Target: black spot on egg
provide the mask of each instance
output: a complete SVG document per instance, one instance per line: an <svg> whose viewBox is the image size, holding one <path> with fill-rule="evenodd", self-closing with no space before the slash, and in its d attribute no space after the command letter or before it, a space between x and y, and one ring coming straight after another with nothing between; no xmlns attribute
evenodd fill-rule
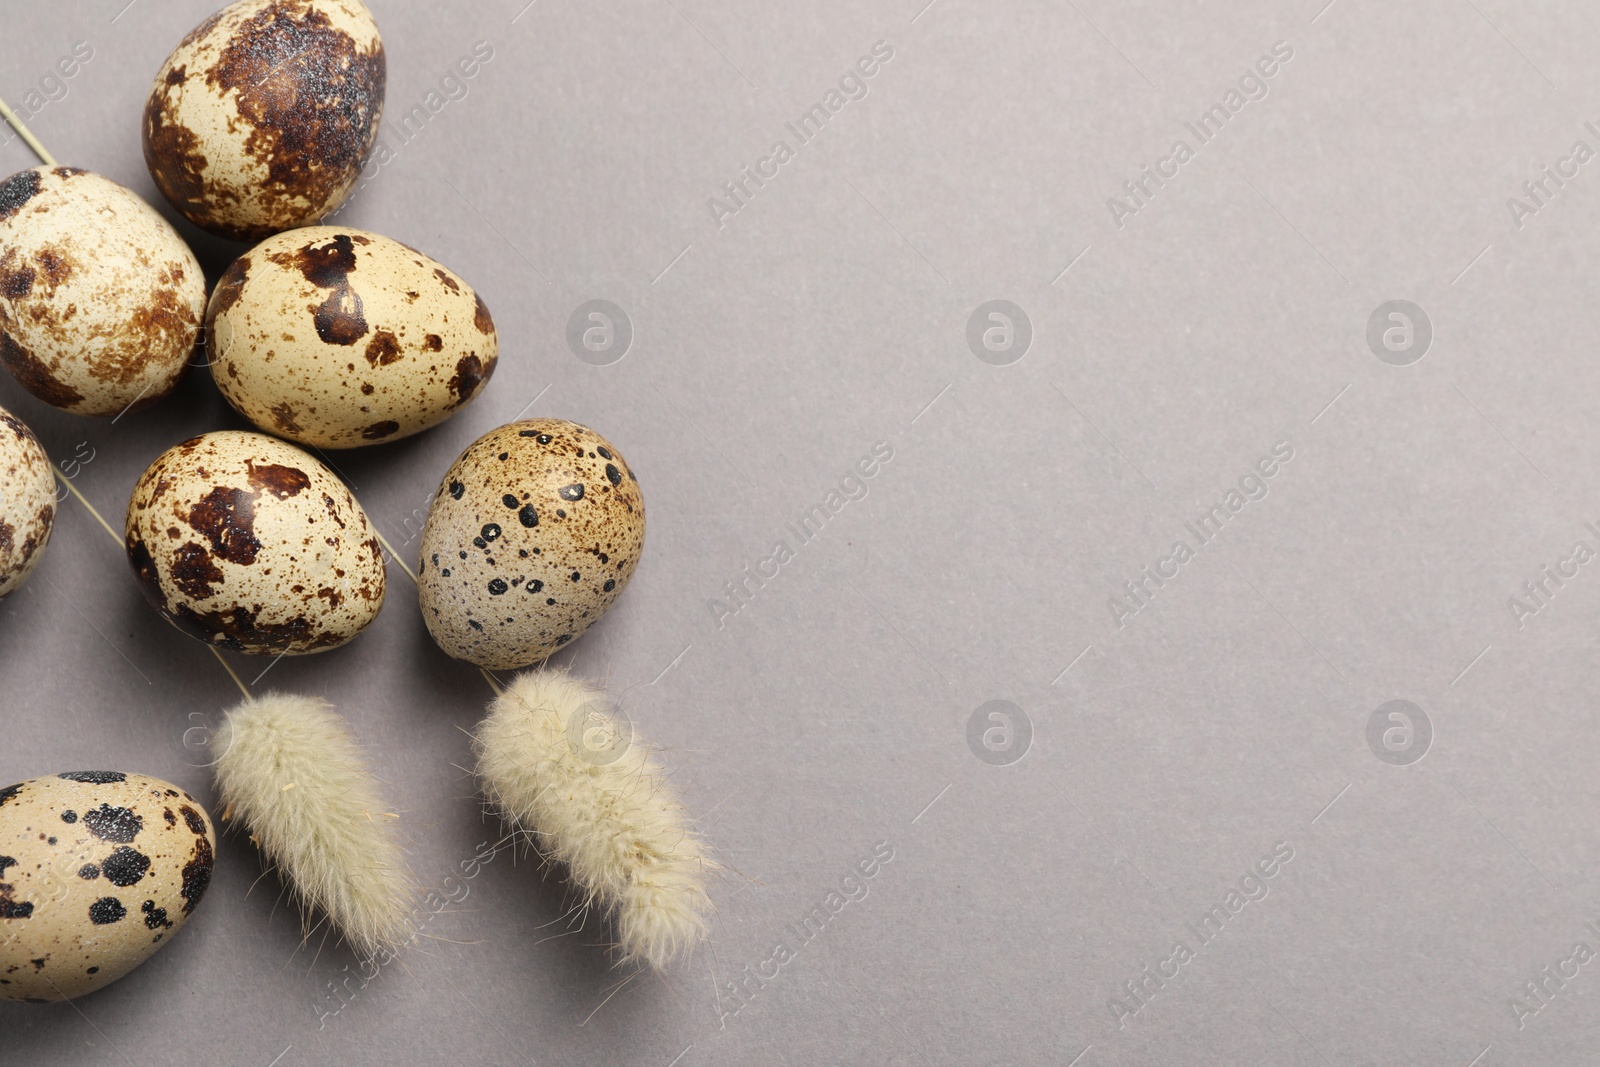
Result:
<svg viewBox="0 0 1600 1067"><path fill-rule="evenodd" d="M490 581L487 587L490 594L496 596L503 595L508 589L507 583L503 579L495 578Z"/></svg>
<svg viewBox="0 0 1600 1067"><path fill-rule="evenodd" d="M460 481L453 481L449 484L448 491L452 499L460 500L464 494L465 486Z"/></svg>
<svg viewBox="0 0 1600 1067"><path fill-rule="evenodd" d="M87 784L112 784L126 782L126 773L110 771L84 771L82 772L67 772L58 774L57 778Z"/></svg>
<svg viewBox="0 0 1600 1067"><path fill-rule="evenodd" d="M153 900L146 900L141 907L146 927L151 930L164 929L170 929L174 924L168 917L167 909L156 907Z"/></svg>
<svg viewBox="0 0 1600 1067"><path fill-rule="evenodd" d="M70 809L62 812L60 817L62 822L69 824L73 824L77 822L78 816L76 812Z"/></svg>
<svg viewBox="0 0 1600 1067"><path fill-rule="evenodd" d="M514 510L519 507L519 500L515 495L509 494L505 494L502 499L503 504L508 508Z"/></svg>
<svg viewBox="0 0 1600 1067"><path fill-rule="evenodd" d="M605 469L606 476L613 486L619 486L622 479L621 474L617 467L611 463L607 463Z"/></svg>
<svg viewBox="0 0 1600 1067"><path fill-rule="evenodd" d="M101 872L99 867L93 864L84 864L77 872L80 878L87 881L91 881L99 877Z"/></svg>
<svg viewBox="0 0 1600 1067"><path fill-rule="evenodd" d="M144 877L150 867L150 861L148 857L130 847L120 847L101 863L101 871L112 884L121 887L131 886Z"/></svg>
<svg viewBox="0 0 1600 1067"><path fill-rule="evenodd" d="M584 495L584 486L580 483L575 483L558 489L558 493L562 499L570 502L574 502L582 499Z"/></svg>
<svg viewBox="0 0 1600 1067"><path fill-rule="evenodd" d="M21 171L7 178L0 186L0 221L9 218L16 213L30 200L40 192L41 186L40 173L30 169Z"/></svg>
<svg viewBox="0 0 1600 1067"><path fill-rule="evenodd" d="M491 542L499 538L503 530L498 524L490 523L483 526L480 532L482 539L486 542Z"/></svg>
<svg viewBox="0 0 1600 1067"><path fill-rule="evenodd" d="M108 842L125 844L132 842L143 828L143 819L127 808L112 806L104 803L97 809L83 814L83 821L92 834Z"/></svg>
<svg viewBox="0 0 1600 1067"><path fill-rule="evenodd" d="M196 837L191 858L182 870L182 879L181 894L185 901L183 908L185 914L190 913L199 903L210 883L214 862L214 853L208 840L204 835Z"/></svg>
<svg viewBox="0 0 1600 1067"><path fill-rule="evenodd" d="M107 925L116 923L122 920L127 914L125 906L117 898L108 896L99 899L89 906L88 913L90 921L95 925Z"/></svg>

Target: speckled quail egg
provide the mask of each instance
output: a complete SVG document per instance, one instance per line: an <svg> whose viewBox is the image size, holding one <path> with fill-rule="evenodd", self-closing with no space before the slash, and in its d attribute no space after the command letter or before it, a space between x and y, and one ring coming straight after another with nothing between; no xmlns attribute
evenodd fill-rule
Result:
<svg viewBox="0 0 1600 1067"><path fill-rule="evenodd" d="M48 404L80 415L110 416L155 403L175 389L194 350L206 303L205 278L192 252L175 230L141 198L109 179L71 167L41 167L16 173L0 184L0 361L27 390Z"/></svg>
<svg viewBox="0 0 1600 1067"><path fill-rule="evenodd" d="M234 263L219 282L208 307L208 347L214 380L227 400L253 424L289 439L321 448L350 448L399 439L445 421L478 395L498 364L496 327L483 302L465 282L437 262L389 238L345 228L309 227L270 237Z"/></svg>
<svg viewBox="0 0 1600 1067"><path fill-rule="evenodd" d="M591 429L560 419L533 419L498 427L474 442L451 466L432 502L423 532L419 576L420 601L425 623L438 645L453 657L491 669L516 669L542 660L590 628L621 594L637 567L645 537L645 505L635 476L615 447Z"/></svg>
<svg viewBox="0 0 1600 1067"><path fill-rule="evenodd" d="M135 484L124 526L128 556L146 599L175 627L215 646L245 653L302 655L346 644L377 616L385 596L385 567L380 544L360 504L325 465L293 446L260 434L221 430L185 441L159 456Z"/></svg>
<svg viewBox="0 0 1600 1067"><path fill-rule="evenodd" d="M385 94L386 62L379 31L370 13L359 0L241 0L212 15L185 37L158 72L143 114L143 152L151 174L163 195L193 223L226 237L247 240L315 222L340 207L353 191L362 161L376 141Z"/></svg>
<svg viewBox="0 0 1600 1067"><path fill-rule="evenodd" d="M160 779L119 772L90 770L37 778L0 789L0 999L35 1002L61 1001L93 992L123 977L170 941L199 904L211 880L215 851L215 833L205 809L187 792Z"/></svg>
<svg viewBox="0 0 1600 1067"><path fill-rule="evenodd" d="M20 419L0 407L0 598L14 591L24 583L42 558L50 537L56 512L55 483L47 454L30 430Z"/></svg>

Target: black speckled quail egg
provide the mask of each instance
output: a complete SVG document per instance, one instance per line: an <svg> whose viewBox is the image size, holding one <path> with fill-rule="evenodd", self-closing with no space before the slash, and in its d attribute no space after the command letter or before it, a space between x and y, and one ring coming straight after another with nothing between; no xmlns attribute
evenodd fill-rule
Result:
<svg viewBox="0 0 1600 1067"><path fill-rule="evenodd" d="M24 388L50 405L81 415L112 416L155 403L175 389L193 352L206 304L206 280L191 250L170 224L137 195L106 178L70 167L42 167L18 172L0 183L0 360Z"/></svg>
<svg viewBox="0 0 1600 1067"><path fill-rule="evenodd" d="M645 506L636 478L616 448L591 429L560 419L534 419L501 426L475 441L449 469L431 505L422 538L419 584L422 613L432 637L448 655L490 669L515 669L539 662L583 633L605 613L626 587L641 556L645 535Z"/></svg>
<svg viewBox="0 0 1600 1067"><path fill-rule="evenodd" d="M56 1002L91 993L123 977L172 940L199 904L211 880L216 844L213 826L204 808L188 792L159 779L117 771L66 772L0 788L0 1000Z"/></svg>
<svg viewBox="0 0 1600 1067"><path fill-rule="evenodd" d="M0 598L19 588L42 559L52 531L56 508L55 483L47 454L30 430L20 419L0 407Z"/></svg>
<svg viewBox="0 0 1600 1067"><path fill-rule="evenodd" d="M380 543L363 509L337 477L317 459L282 441L254 433L221 430L185 441L159 456L136 483L127 511L125 530L128 558L146 598L177 629L219 647L247 653L301 655L338 647L350 641L377 616L385 596L385 567Z"/></svg>
<svg viewBox="0 0 1600 1067"><path fill-rule="evenodd" d="M268 238L234 263L217 284L207 314L209 356L216 385L235 409L261 429L318 448L351 448L400 439L445 421L477 397L496 368L499 342L489 311L470 286L436 261L390 238L347 228L307 227Z"/></svg>
<svg viewBox="0 0 1600 1067"><path fill-rule="evenodd" d="M143 113L142 144L148 168L162 194L194 224L229 238L252 239L319 220L342 205L355 187L362 160L376 142L386 88L386 60L378 28L360 0L241 0L212 15L184 38L157 74Z"/></svg>

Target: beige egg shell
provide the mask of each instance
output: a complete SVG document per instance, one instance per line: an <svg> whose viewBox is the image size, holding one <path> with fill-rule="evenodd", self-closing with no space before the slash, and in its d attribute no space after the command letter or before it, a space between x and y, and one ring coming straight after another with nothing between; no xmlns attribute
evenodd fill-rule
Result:
<svg viewBox="0 0 1600 1067"><path fill-rule="evenodd" d="M396 440L444 422L478 396L498 364L497 334L487 308L471 287L436 261L389 238L345 228L309 227L268 238L234 263L218 283L207 311L208 347L214 380L227 400L253 424L284 437L321 448L349 448Z"/></svg>
<svg viewBox="0 0 1600 1067"><path fill-rule="evenodd" d="M55 483L48 456L34 435L20 419L0 407L0 598L20 588L43 557L52 529L56 510Z"/></svg>
<svg viewBox="0 0 1600 1067"><path fill-rule="evenodd" d="M141 198L111 180L67 166L21 171L0 183L0 360L24 388L48 404L81 415L110 416L151 405L174 390L192 356L206 304L206 282L196 258L178 233Z"/></svg>
<svg viewBox="0 0 1600 1067"><path fill-rule="evenodd" d="M200 902L211 880L216 844L212 823L204 808L189 793L158 778L96 770L36 778L0 790L0 999L37 1002L65 1000L95 991L126 975L174 937Z"/></svg>
<svg viewBox="0 0 1600 1067"><path fill-rule="evenodd" d="M369 11L357 0L241 0L214 14L185 37L158 72L143 114L142 141L146 163L161 193L194 224L227 237L246 241L317 221L345 203L378 133L385 92L386 60L378 29Z"/></svg>
<svg viewBox="0 0 1600 1067"><path fill-rule="evenodd" d="M385 596L385 568L380 544L363 509L333 473L315 458L279 440L254 433L221 430L194 438L164 452L136 482L128 508L125 529L128 558L147 600L176 628L219 647L247 653L300 655L323 651L348 643L377 616Z"/></svg>
<svg viewBox="0 0 1600 1067"><path fill-rule="evenodd" d="M434 641L451 656L490 669L516 669L542 660L590 628L623 592L639 561L645 537L645 506L636 478L616 448L593 430L558 418L520 421L493 430L471 445L451 467L432 502L424 529L418 574L422 614Z"/></svg>

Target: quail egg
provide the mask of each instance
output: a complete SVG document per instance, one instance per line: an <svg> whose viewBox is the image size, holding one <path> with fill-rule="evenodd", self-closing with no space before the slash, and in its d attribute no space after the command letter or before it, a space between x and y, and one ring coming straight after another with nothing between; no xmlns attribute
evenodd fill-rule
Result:
<svg viewBox="0 0 1600 1067"><path fill-rule="evenodd" d="M192 252L175 230L141 198L109 179L71 167L41 167L16 173L0 184L0 360L24 388L48 404L79 415L110 416L151 405L173 391L188 366L205 310L205 278Z"/></svg>
<svg viewBox="0 0 1600 1067"><path fill-rule="evenodd" d="M23 584L41 560L52 531L56 507L55 484L49 459L37 439L20 419L0 407L0 598L14 591Z"/></svg>
<svg viewBox="0 0 1600 1067"><path fill-rule="evenodd" d="M221 392L239 412L260 428L301 443L323 448L351 448L400 439L447 420L478 396L498 364L498 343L494 323L484 303L464 281L437 262L390 238L345 228L311 226L270 237L234 263L219 282L208 307L208 346L213 376Z"/></svg>
<svg viewBox="0 0 1600 1067"><path fill-rule="evenodd" d="M159 456L134 486L124 527L128 557L146 599L176 628L218 647L246 653L300 655L336 648L350 641L377 616L385 596L385 564L379 541L360 504L324 464L289 444L254 432L218 431L185 441Z"/></svg>
<svg viewBox="0 0 1600 1067"><path fill-rule="evenodd" d="M93 992L123 977L170 941L201 902L212 877L216 842L212 824L203 806L183 789L153 777L110 771L86 771L36 778L0 789L0 999L33 1002L61 1001Z"/></svg>
<svg viewBox="0 0 1600 1067"><path fill-rule="evenodd" d="M145 161L161 193L194 224L226 237L249 240L319 220L342 205L354 189L362 161L376 141L385 94L386 62L378 27L360 0L239 0L208 18L183 39L157 74L144 110L142 139Z"/></svg>
<svg viewBox="0 0 1600 1067"><path fill-rule="evenodd" d="M582 634L610 608L632 577L645 543L645 506L636 477L615 447L593 430L558 418L514 422L489 432L471 445L450 468L431 503L422 538L419 585L423 618L436 643L451 656L491 669L515 669L540 661Z"/></svg>

